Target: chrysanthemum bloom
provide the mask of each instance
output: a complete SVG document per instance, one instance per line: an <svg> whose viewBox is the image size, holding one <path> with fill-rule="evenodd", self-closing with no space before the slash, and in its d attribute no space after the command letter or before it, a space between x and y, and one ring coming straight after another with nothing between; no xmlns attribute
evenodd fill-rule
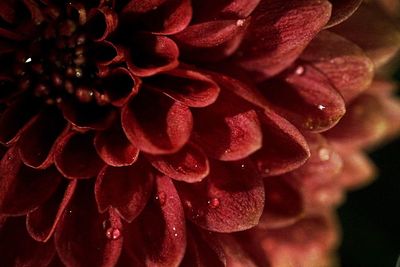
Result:
<svg viewBox="0 0 400 267"><path fill-rule="evenodd" d="M354 178L364 178L367 170L361 167L366 164L357 147L346 146L350 137L356 136L355 144L371 139L369 114L387 119L388 113L371 110L368 101L389 100L388 94L379 94L381 98L362 93L370 86L374 70L373 63L361 48L342 36L327 29L342 22L354 12L361 1L300 0L296 1L264 0L195 0L103 0L93 1L7 0L0 2L0 81L1 99L0 137L2 158L0 166L0 264L4 266L282 266L296 262L302 266L329 266L337 236L332 210L339 202L346 186L359 184ZM338 124L339 131L331 130L345 113L347 106L350 114ZM354 135L354 121L361 123L360 135ZM380 137L388 132L388 128L379 128ZM366 108L360 114L358 104Z"/></svg>

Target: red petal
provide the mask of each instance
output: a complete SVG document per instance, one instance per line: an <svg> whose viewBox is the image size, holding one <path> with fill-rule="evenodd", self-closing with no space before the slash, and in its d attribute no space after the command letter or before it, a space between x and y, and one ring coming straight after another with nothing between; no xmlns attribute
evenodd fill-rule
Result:
<svg viewBox="0 0 400 267"><path fill-rule="evenodd" d="M0 143L2 144L9 145L17 140L22 131L23 128L34 115L38 113L39 109L39 105L35 99L21 98L20 96L19 100L12 103L0 117Z"/></svg>
<svg viewBox="0 0 400 267"><path fill-rule="evenodd" d="M254 10L258 4L259 4L260 0L231 0L225 1L205 0L200 1L195 1L191 4L194 6L194 16L193 20L197 22L200 21L209 21L219 19L242 19L248 17Z"/></svg>
<svg viewBox="0 0 400 267"><path fill-rule="evenodd" d="M152 154L166 154L176 152L188 141L192 128L192 115L188 107L161 94L152 91L147 88L143 88L140 93L131 100L122 110L122 126L129 140L139 149Z"/></svg>
<svg viewBox="0 0 400 267"><path fill-rule="evenodd" d="M74 132L70 132L70 133L62 137L59 141L55 156L55 164L60 172L66 177L71 179L80 178L90 178L95 177L104 165L104 162L99 157L93 145L93 137L89 134L82 134Z"/></svg>
<svg viewBox="0 0 400 267"><path fill-rule="evenodd" d="M63 131L66 127L66 123L58 109L46 109L39 114L36 118L32 120L22 134L19 141L18 146L21 159L25 164L33 168L38 168L43 169L48 167L53 162L54 144Z"/></svg>
<svg viewBox="0 0 400 267"><path fill-rule="evenodd" d="M184 181L190 183L198 182L208 175L209 171L209 164L208 159L201 148L199 146L189 143L177 152L173 154L160 156L151 155L147 155L147 157L150 161L153 166L161 172L170 177L176 180Z"/></svg>
<svg viewBox="0 0 400 267"><path fill-rule="evenodd" d="M106 40L102 40L104 41L94 42L91 44L88 52L90 57L93 57L93 61L94 59L98 65L103 66L108 66L112 64L118 63L122 61L124 57L123 52L122 53L123 49L120 46Z"/></svg>
<svg viewBox="0 0 400 267"><path fill-rule="evenodd" d="M102 131L97 133L94 139L94 144L98 154L103 160L108 165L116 167L132 165L137 159L140 150L130 143L123 131L120 125L116 125L108 130Z"/></svg>
<svg viewBox="0 0 400 267"><path fill-rule="evenodd" d="M340 154L343 160L343 170L339 177L339 184L347 189L352 190L362 187L371 182L377 173L376 168L371 160L365 154L361 152L356 152L343 150Z"/></svg>
<svg viewBox="0 0 400 267"><path fill-rule="evenodd" d="M103 213L110 208L114 208L124 220L131 222L141 213L147 202L150 196L154 179L151 167L144 160L140 160L133 165L128 167L122 167L116 168L107 166L98 175L95 186L95 193L99 211Z"/></svg>
<svg viewBox="0 0 400 267"><path fill-rule="evenodd" d="M128 226L124 247L125 251L137 258L141 262L140 266L178 266L184 255L186 247L186 231L184 214L180 199L172 182L167 176L159 176L156 180L155 201L150 201L140 217L133 223Z"/></svg>
<svg viewBox="0 0 400 267"><path fill-rule="evenodd" d="M217 99L220 89L214 81L200 72L187 69L175 69L164 74L160 74L148 81L146 81L146 84L160 91L174 99L181 102L186 105L192 107L204 107L210 105Z"/></svg>
<svg viewBox="0 0 400 267"><path fill-rule="evenodd" d="M304 211L302 196L301 195L297 188L296 188L286 181L285 177L280 176L278 177L271 177L264 179L265 195L265 204L264 211L258 226L264 228L277 228L284 227L293 223L299 219Z"/></svg>
<svg viewBox="0 0 400 267"><path fill-rule="evenodd" d="M42 242L46 242L50 239L53 234L58 223L75 191L77 180L73 180L67 185L66 181L58 187L58 191L54 193L52 197L48 199L45 203L33 211L28 214L26 218L26 226L28 231L32 238L38 241Z"/></svg>
<svg viewBox="0 0 400 267"><path fill-rule="evenodd" d="M99 106L96 102L86 103L82 103L75 100L67 99L68 100L63 99L65 100L61 102L60 107L66 120L76 127L80 129L87 130L103 130L109 127L115 117L115 111L112 106Z"/></svg>
<svg viewBox="0 0 400 267"><path fill-rule="evenodd" d="M317 132L325 131L334 126L345 113L345 104L342 97L330 84L326 77L313 67L306 65L300 65L295 70L284 74L284 81L275 79L267 81L260 85L261 92L277 111L281 115L300 128L310 131Z"/></svg>
<svg viewBox="0 0 400 267"><path fill-rule="evenodd" d="M355 99L348 108L347 112L338 125L326 133L329 140L341 146L360 147L370 145L382 139L389 128L390 121L387 120L384 112L384 108L377 98L374 96L363 94L363 95Z"/></svg>
<svg viewBox="0 0 400 267"><path fill-rule="evenodd" d="M136 35L131 45L132 49L125 51L126 55L125 58L127 62L128 69L135 75L145 77L154 75L160 72L167 71L175 68L178 64L179 49L175 42L168 37L142 34L143 35Z"/></svg>
<svg viewBox="0 0 400 267"><path fill-rule="evenodd" d="M239 50L236 55L236 59L241 66L249 71L260 73L265 77L269 77L278 73L291 64L300 54L307 45L324 26L329 19L331 10L331 6L328 1L312 0L287 1L283 2L279 0L272 0L270 1L262 1L257 7L252 15L252 19L247 33Z"/></svg>
<svg viewBox="0 0 400 267"><path fill-rule="evenodd" d="M139 79L131 74L127 69L120 67L113 70L109 73L107 77L103 78L102 88L107 96L109 97L110 101L114 106L121 107L127 103L131 97L135 96L138 93L141 81Z"/></svg>
<svg viewBox="0 0 400 267"><path fill-rule="evenodd" d="M374 72L374 67L372 62L359 47L338 35L328 31L323 31L317 35L302 54L300 59L306 61L325 75L332 84L341 94L347 103L370 86Z"/></svg>
<svg viewBox="0 0 400 267"><path fill-rule="evenodd" d="M259 114L262 127L263 139L263 145L260 150L256 151L251 157L263 177L282 174L293 170L304 164L310 155L309 149L306 141L298 129L283 118L271 111L267 110L263 114Z"/></svg>
<svg viewBox="0 0 400 267"><path fill-rule="evenodd" d="M57 187L63 177L57 172L55 168L51 168L41 171L27 167L21 162L16 148L12 146L3 157L0 164L0 214L11 215L23 215L35 209L43 203L56 191Z"/></svg>
<svg viewBox="0 0 400 267"><path fill-rule="evenodd" d="M336 25L342 22L348 18L355 12L362 2L362 0L331 0L332 6L332 14L330 19L326 27L331 27Z"/></svg>
<svg viewBox="0 0 400 267"><path fill-rule="evenodd" d="M101 41L107 38L110 34L114 32L118 24L118 17L116 13L110 9L104 7L100 9L100 8L90 10L88 16L88 20L85 26L87 31L92 37L95 41Z"/></svg>
<svg viewBox="0 0 400 267"><path fill-rule="evenodd" d="M244 158L253 153L261 147L262 143L262 135L259 121L255 107L236 95L226 90L220 92L219 97L215 103L205 108L197 110L193 110L194 120L194 133L193 137L196 143L201 146L210 157L216 158L222 160L236 160Z"/></svg>
<svg viewBox="0 0 400 267"><path fill-rule="evenodd" d="M30 237L26 231L25 222L24 217L13 218L9 217L2 228L0 228L0 252L1 250L0 260L2 266L13 266L17 267L24 266L48 266L55 254L54 244L52 242L42 243L37 242Z"/></svg>
<svg viewBox="0 0 400 267"><path fill-rule="evenodd" d="M67 267L90 266L108 267L115 266L121 251L123 241L122 232L122 224L118 215L112 208L107 214L102 215L98 214L94 197L92 184L88 181L80 181L76 189L74 196L69 204L60 221L55 232L55 243L58 254L61 260Z"/></svg>
<svg viewBox="0 0 400 267"><path fill-rule="evenodd" d="M239 162L212 162L210 169L210 174L202 182L193 184L181 183L176 184L180 195L184 204L188 219L192 221L199 226L208 230L218 232L230 232L241 231L252 227L258 224L264 205L264 189L262 181L253 165L248 161L243 161Z"/></svg>
<svg viewBox="0 0 400 267"><path fill-rule="evenodd" d="M158 34L171 35L179 32L186 28L192 17L192 9L190 0L156 0L158 1L150 0L143 0L139 2L131 1L126 5L122 11L123 15L126 20L125 22L135 26L140 25L140 30L149 31Z"/></svg>
<svg viewBox="0 0 400 267"><path fill-rule="evenodd" d="M389 17L373 4L364 4L347 20L339 25L331 29L360 46L372 60L377 68L378 67L384 64L396 54L400 47L400 33L397 27L389 18Z"/></svg>

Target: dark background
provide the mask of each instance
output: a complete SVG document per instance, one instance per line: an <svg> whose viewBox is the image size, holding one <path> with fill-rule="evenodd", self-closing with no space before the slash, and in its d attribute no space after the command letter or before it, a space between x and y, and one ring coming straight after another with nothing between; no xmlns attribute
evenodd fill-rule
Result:
<svg viewBox="0 0 400 267"><path fill-rule="evenodd" d="M342 224L343 242L340 248L340 254L342 267L396 267L396 262L399 255L400 257L400 138L372 152L370 156L377 166L380 173L376 181L367 187L357 191L348 193L346 204L339 209L339 214ZM398 81L400 81L400 70L395 76Z"/></svg>

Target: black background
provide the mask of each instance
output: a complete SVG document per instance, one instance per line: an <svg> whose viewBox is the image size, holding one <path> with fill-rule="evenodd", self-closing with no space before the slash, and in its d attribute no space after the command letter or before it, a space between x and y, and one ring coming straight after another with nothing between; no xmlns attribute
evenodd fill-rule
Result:
<svg viewBox="0 0 400 267"><path fill-rule="evenodd" d="M379 175L376 181L367 187L357 191L348 193L346 204L339 208L339 214L342 225L343 240L340 249L340 254L341 262L343 267L395 267L397 259L400 255L400 138L399 138L369 154L379 169ZM395 77L400 81L400 70Z"/></svg>

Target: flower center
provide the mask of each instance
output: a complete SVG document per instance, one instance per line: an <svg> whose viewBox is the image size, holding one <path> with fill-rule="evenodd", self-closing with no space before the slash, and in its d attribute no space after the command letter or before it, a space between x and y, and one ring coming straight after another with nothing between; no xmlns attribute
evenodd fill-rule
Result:
<svg viewBox="0 0 400 267"><path fill-rule="evenodd" d="M89 52L93 42L90 37L85 31L86 15L86 9L82 6L74 6L67 4L65 8L53 7L48 7L43 10L44 20L38 23L38 28L37 37L29 44L17 53L16 61L13 67L14 74L19 77L21 90L25 90L32 89L34 95L43 99L48 104L54 104L59 103L67 97L73 97L80 102L87 103L94 101L101 105L105 105L109 103L109 99L102 91L98 89L97 68L92 57Z"/></svg>

